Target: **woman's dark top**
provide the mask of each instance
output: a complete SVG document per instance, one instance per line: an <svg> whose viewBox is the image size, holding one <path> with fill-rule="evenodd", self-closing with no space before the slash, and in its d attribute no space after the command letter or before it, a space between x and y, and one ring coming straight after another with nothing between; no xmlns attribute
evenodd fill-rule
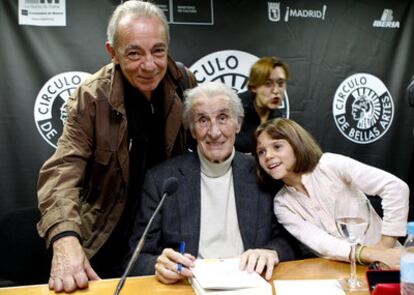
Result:
<svg viewBox="0 0 414 295"><path fill-rule="evenodd" d="M253 139L254 133L256 129L260 124L260 118L255 109L253 104L254 98L253 94L249 90L238 95L242 101L243 106L245 115L241 129L240 133L236 136L235 149L238 151L246 153L253 153L255 149L255 146L253 146ZM268 120L273 119L278 117L282 117L282 113L279 109L275 109L270 112Z"/></svg>

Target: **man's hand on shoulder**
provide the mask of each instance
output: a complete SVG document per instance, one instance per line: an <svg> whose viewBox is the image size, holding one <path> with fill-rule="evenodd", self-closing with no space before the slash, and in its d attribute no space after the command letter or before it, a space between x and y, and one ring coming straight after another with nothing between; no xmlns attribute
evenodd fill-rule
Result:
<svg viewBox="0 0 414 295"><path fill-rule="evenodd" d="M81 289L88 288L88 280L97 280L99 277L92 268L88 260L78 239L73 236L67 236L56 240L53 244L53 256L49 284L49 289L59 292L63 291L68 292L72 292L78 288Z"/></svg>

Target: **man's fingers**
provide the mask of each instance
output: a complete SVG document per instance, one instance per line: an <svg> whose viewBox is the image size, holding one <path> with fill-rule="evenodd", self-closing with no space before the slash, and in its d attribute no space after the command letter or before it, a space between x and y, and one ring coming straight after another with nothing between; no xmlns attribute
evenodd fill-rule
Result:
<svg viewBox="0 0 414 295"><path fill-rule="evenodd" d="M159 270L161 271L156 270L155 273L156 276L158 280L165 284L173 284L177 282L179 280L176 278L171 278L167 276L165 276L164 271L165 270Z"/></svg>
<svg viewBox="0 0 414 295"><path fill-rule="evenodd" d="M96 272L94 270L90 264L88 260L86 260L85 263L85 270L87 277L91 280L100 280L100 278Z"/></svg>
<svg viewBox="0 0 414 295"><path fill-rule="evenodd" d="M246 267L246 266L248 255L247 253L249 252L245 252L245 253L241 255L239 264L239 268L240 270L244 270Z"/></svg>
<svg viewBox="0 0 414 295"><path fill-rule="evenodd" d="M165 268L173 271L177 271L177 268L178 264L182 264L182 271L184 271L184 273L188 273L183 269L187 268L187 269L193 266L195 258L191 255L189 254L185 254L183 255L178 252L177 252L172 249L165 249L162 253L157 259L157 263L158 263L162 264Z"/></svg>
<svg viewBox="0 0 414 295"><path fill-rule="evenodd" d="M169 258L169 257L162 255L158 257L157 260L158 267L162 267L168 270L172 270L176 269L176 267L177 263Z"/></svg>
<svg viewBox="0 0 414 295"><path fill-rule="evenodd" d="M53 244L53 255L49 284L49 288L53 289L57 292L65 291L66 292L72 292L78 288L81 289L88 288L88 279L95 280L100 278L98 276L92 268L87 258L79 241L76 237L68 236L57 240Z"/></svg>
<svg viewBox="0 0 414 295"><path fill-rule="evenodd" d="M254 271L258 273L262 273L266 267L265 277L269 280L271 278L275 263L278 263L278 255L276 251L265 249L255 249L253 250L248 250L243 253L240 257L240 263L239 267L241 270L246 269L250 273Z"/></svg>
<svg viewBox="0 0 414 295"><path fill-rule="evenodd" d="M181 279L182 279L182 276L175 271L172 270L167 268L162 264L161 263L157 263L155 266L155 273L157 278L162 282L166 284L172 284L176 282Z"/></svg>
<svg viewBox="0 0 414 295"><path fill-rule="evenodd" d="M160 257L157 261L155 268L157 270L164 276L173 279L180 280L185 277L192 277L192 272L189 270L190 269L183 264L182 263L181 272L178 271L178 263L180 263L181 262L176 262L169 260L164 257Z"/></svg>
<svg viewBox="0 0 414 295"><path fill-rule="evenodd" d="M183 266L181 269L181 272L179 272L181 276L181 277L185 277L189 278L194 276L193 275L192 271L188 268ZM177 271L178 273L178 270Z"/></svg>
<svg viewBox="0 0 414 295"><path fill-rule="evenodd" d="M170 269L176 268L176 265L179 263L188 268L192 266L195 259L192 255L186 254L182 254L171 249L169 250L171 251L166 252L166 258L173 264L170 266L175 266L171 268Z"/></svg>
<svg viewBox="0 0 414 295"><path fill-rule="evenodd" d="M54 288L54 280L51 278L49 278L48 284L49 290L53 290Z"/></svg>
<svg viewBox="0 0 414 295"><path fill-rule="evenodd" d="M190 260L192 262L194 262L196 259L194 256L188 253L184 253L184 256Z"/></svg>
<svg viewBox="0 0 414 295"><path fill-rule="evenodd" d="M267 260L265 256L259 256L256 266L255 271L260 274L261 274L264 269L265 266L268 265L268 258Z"/></svg>
<svg viewBox="0 0 414 295"><path fill-rule="evenodd" d="M265 276L266 280L270 280L272 276L275 263L276 262L275 259L271 258L267 260L266 268L266 272Z"/></svg>
<svg viewBox="0 0 414 295"><path fill-rule="evenodd" d="M80 271L74 275L74 280L76 284L77 288L82 289L84 289L88 287L88 279L87 275L84 271Z"/></svg>
<svg viewBox="0 0 414 295"><path fill-rule="evenodd" d="M63 283L61 279L59 278L50 278L49 281L49 288L50 290L54 290L56 292L62 292L64 290L63 287Z"/></svg>
<svg viewBox="0 0 414 295"><path fill-rule="evenodd" d="M65 292L74 292L72 291L76 290L76 285L74 277L70 276L65 276L63 279L63 288Z"/></svg>
<svg viewBox="0 0 414 295"><path fill-rule="evenodd" d="M251 273L252 272L255 270L256 263L259 255L255 252L253 252L249 255L248 259L247 268L247 272Z"/></svg>
<svg viewBox="0 0 414 295"><path fill-rule="evenodd" d="M161 255L157 259L155 267L155 273L157 278L162 282L166 284L171 284L183 279L185 277L192 277L192 273L189 268L193 265L194 257L188 254L183 255L177 252L170 248L163 250ZM178 268L178 264L182 265L180 273Z"/></svg>

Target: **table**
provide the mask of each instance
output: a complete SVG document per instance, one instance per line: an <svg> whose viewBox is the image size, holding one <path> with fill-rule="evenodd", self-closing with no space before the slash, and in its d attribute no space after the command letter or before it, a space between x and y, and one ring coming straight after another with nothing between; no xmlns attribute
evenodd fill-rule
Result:
<svg viewBox="0 0 414 295"><path fill-rule="evenodd" d="M313 258L311 259L299 260L281 263L276 266L272 279L288 280L301 279L335 279L344 278L349 275L349 264L347 263L328 260L321 258ZM194 294L190 285L186 282L182 282L172 285L165 285L161 283L153 276L146 276L142 277L132 277L128 278L121 292L121 295L148 295L156 294L165 295L169 294L192 295ZM119 280L117 279L107 279L98 281L90 282L88 290L79 290L69 294L74 295L88 294L89 295L105 294L112 295ZM0 295L23 295L27 294L34 295L53 295L57 293L49 290L47 285L35 285L31 286L26 286L7 288L0 288ZM357 266L357 274L359 278L365 280L365 276L366 266ZM369 295L368 290L363 292L359 292L347 293L354 295Z"/></svg>
<svg viewBox="0 0 414 295"><path fill-rule="evenodd" d="M349 277L350 269L350 264L343 262L329 260L321 258L311 258L313 259L298 260L281 263L278 265L273 273L272 279L284 280L315 279L340 279ZM368 267L366 266L357 265L357 277L365 282L365 273ZM368 290L361 292L346 292L346 294L355 295L367 295L369 294Z"/></svg>

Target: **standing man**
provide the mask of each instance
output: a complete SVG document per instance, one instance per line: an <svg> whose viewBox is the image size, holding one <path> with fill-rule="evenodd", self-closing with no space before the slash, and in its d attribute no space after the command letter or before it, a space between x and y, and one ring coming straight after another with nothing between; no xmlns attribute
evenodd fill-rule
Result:
<svg viewBox="0 0 414 295"><path fill-rule="evenodd" d="M169 29L164 13L152 3L131 0L119 5L114 11L108 24L106 48L112 58L112 63L103 67L77 89L69 99L67 122L55 153L41 168L38 183L38 195L41 218L37 226L40 236L45 238L48 247L53 249L53 257L48 288L69 293L77 288L87 288L89 280L118 275L117 271L127 251L127 244L139 203L139 198L144 175L147 169L173 155L184 152L187 144L180 117L182 106L181 100L177 93L180 81L188 74L189 87L195 86L195 77L189 72L180 70L168 55Z"/></svg>
<svg viewBox="0 0 414 295"><path fill-rule="evenodd" d="M285 236L283 228L279 225L273 212L273 196L260 189L256 177L256 166L253 156L237 152L234 148L235 138L240 129L243 117L243 109L239 98L233 90L219 81L205 83L186 92L183 115L183 124L188 127L197 143L196 151L169 160L148 171L143 188L141 209L131 241L131 249L135 248L136 243L161 199L163 182L169 177L176 177L179 182L178 190L167 198L149 231L144 248L132 271L136 275L155 274L162 283L171 284L191 276L191 267L195 258L214 258L240 256L240 268L265 274L266 279L270 279L275 265L281 261L293 259L294 253ZM185 242L185 255L178 251L181 240ZM177 267L180 262L183 266L182 271Z"/></svg>

